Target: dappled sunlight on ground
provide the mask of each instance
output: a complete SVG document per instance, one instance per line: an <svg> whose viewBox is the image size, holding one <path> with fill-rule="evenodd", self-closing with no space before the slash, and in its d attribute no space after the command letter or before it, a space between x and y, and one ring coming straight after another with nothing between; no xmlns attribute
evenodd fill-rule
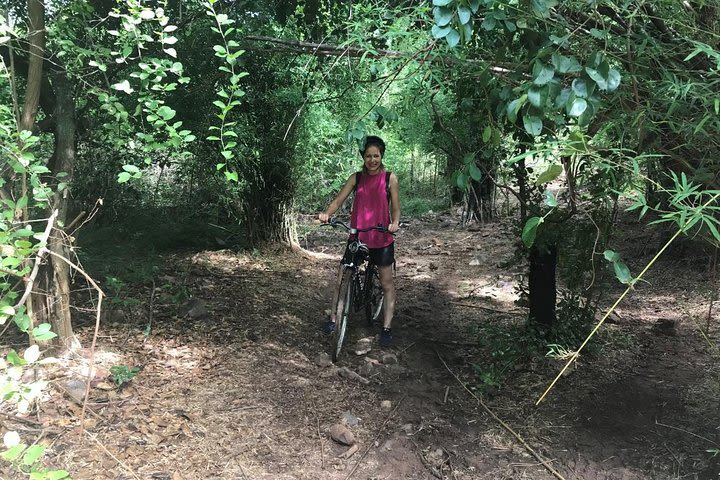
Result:
<svg viewBox="0 0 720 480"><path fill-rule="evenodd" d="M160 276L163 282L153 293L144 285L127 294L149 301L116 305L101 330L84 426L90 442L78 443L77 431L89 363L87 350L55 369L48 400L39 406L38 417L45 420L49 464L69 470L79 479L147 478L181 480L204 478L322 480L401 478L412 479L494 480L500 478L547 480L555 477L529 452L532 447L568 479L666 479L695 474L708 466L705 439L715 439L717 386L717 372L707 346L687 321L656 328L657 317L680 318L683 305L674 302L670 280L682 276L685 304L700 305L688 272L678 275L666 267L657 272L667 290L638 289L610 325L603 327L600 343L582 354L579 365L566 373L539 407L534 403L562 366L562 362L539 354L505 366L501 382L488 367L514 345L526 348L523 326L528 312L518 300L517 283L525 271L524 262L514 260L514 244L508 228L500 223L462 229L449 216L416 221L397 236L397 308L394 323L395 347L380 350L376 330L357 317L350 324L346 349L337 366L328 361L328 340L318 329L328 314L342 241L325 233L306 236L308 248L337 254L317 257L279 248L250 254L222 251L170 256ZM357 443L357 449L330 439L331 427L344 422ZM138 367L137 374L118 389L109 370L115 366ZM521 433L524 445L483 408L467 389L477 394L503 423ZM90 345L94 324L90 318L77 329L84 345Z"/></svg>

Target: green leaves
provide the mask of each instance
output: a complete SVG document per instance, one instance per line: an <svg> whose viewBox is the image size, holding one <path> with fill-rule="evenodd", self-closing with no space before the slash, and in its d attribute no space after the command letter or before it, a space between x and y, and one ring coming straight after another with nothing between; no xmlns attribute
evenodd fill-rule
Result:
<svg viewBox="0 0 720 480"><path fill-rule="evenodd" d="M550 16L550 10L558 3L557 0L531 0L531 5L534 13L538 16L546 18Z"/></svg>
<svg viewBox="0 0 720 480"><path fill-rule="evenodd" d="M480 181L482 176L482 174L480 170L476 164L475 163L471 163L468 168L468 171L472 179L476 181Z"/></svg>
<svg viewBox="0 0 720 480"><path fill-rule="evenodd" d="M516 119L517 119L517 115L520 110L526 102L528 98L527 93L519 98L510 102L506 108L507 112L507 118L511 123L515 123Z"/></svg>
<svg viewBox="0 0 720 480"><path fill-rule="evenodd" d="M175 110L174 110L167 106L163 106L159 108L157 112L163 120L168 121L173 118L174 118L176 114Z"/></svg>
<svg viewBox="0 0 720 480"><path fill-rule="evenodd" d="M130 367L126 365L115 365L110 368L111 378L118 388L122 388L124 386L137 376L141 369L137 367Z"/></svg>
<svg viewBox="0 0 720 480"><path fill-rule="evenodd" d="M450 0L438 0L433 2L433 18L434 22L431 28L431 34L433 38L438 39L444 38L450 48L454 48L461 42L469 42L473 30L472 23L472 14L478 10L480 3L478 0L474 0L470 2Z"/></svg>
<svg viewBox="0 0 720 480"><path fill-rule="evenodd" d="M26 466L31 466L37 462L43 454L45 450L45 446L36 444L28 447L23 456L22 463Z"/></svg>
<svg viewBox="0 0 720 480"><path fill-rule="evenodd" d="M7 319L15 315L16 313L15 309L13 306L6 304L2 305L0 305L0 325L2 325L6 323Z"/></svg>
<svg viewBox="0 0 720 480"><path fill-rule="evenodd" d="M534 244L539 226L545 221L542 217L532 217L527 220L522 232L521 238L525 246L529 248Z"/></svg>
<svg viewBox="0 0 720 480"><path fill-rule="evenodd" d="M602 91L613 91L618 88L621 80L621 75L617 70L610 67L607 61L604 60L600 54L595 54L591 60L590 64L585 67L585 71L590 78L596 83L598 88Z"/></svg>
<svg viewBox="0 0 720 480"><path fill-rule="evenodd" d="M454 16L454 12L448 8L441 7L437 7L433 9L434 20L437 27L444 27L448 25L452 21Z"/></svg>
<svg viewBox="0 0 720 480"><path fill-rule="evenodd" d="M553 79L555 72L555 67L543 63L539 61L536 61L533 66L532 76L534 84L540 86L547 84L551 80Z"/></svg>
<svg viewBox="0 0 720 480"><path fill-rule="evenodd" d="M558 203L556 198L553 192L549 190L546 190L544 196L544 203L548 206L552 208L557 207Z"/></svg>
<svg viewBox="0 0 720 480"><path fill-rule="evenodd" d="M488 143L491 138L492 134L492 127L488 126L486 126L483 131L482 138L483 143Z"/></svg>
<svg viewBox="0 0 720 480"><path fill-rule="evenodd" d="M577 78L572 81L572 92L578 97L584 98L588 98L592 93L595 87L596 83L591 83L586 80L582 78Z"/></svg>
<svg viewBox="0 0 720 480"><path fill-rule="evenodd" d="M131 179L131 178L138 179L142 177L142 173L138 167L134 165L122 165L123 172L118 173L118 183L125 183Z"/></svg>
<svg viewBox="0 0 720 480"><path fill-rule="evenodd" d="M463 166L461 170L457 171L454 175L454 181L458 188L462 190L466 190L470 187L471 181L480 181L482 178L482 172L476 162L476 157L472 154L466 154L463 159Z"/></svg>
<svg viewBox="0 0 720 480"><path fill-rule="evenodd" d="M32 329L32 336L38 341L46 341L51 339L57 337L57 334L51 331L52 325L47 323L43 323Z"/></svg>
<svg viewBox="0 0 720 480"><path fill-rule="evenodd" d="M523 125L526 132L533 136L538 136L542 131L543 122L541 118L537 116L533 115L523 115Z"/></svg>
<svg viewBox="0 0 720 480"><path fill-rule="evenodd" d="M346 139L347 143L351 143L353 141L361 142L365 138L366 134L366 129L364 123L360 121L356 122L346 130Z"/></svg>
<svg viewBox="0 0 720 480"><path fill-rule="evenodd" d="M540 87L536 85L532 85L528 91L528 100L532 106L540 110L544 109L546 105L548 97L549 89L549 85L544 85Z"/></svg>
<svg viewBox="0 0 720 480"><path fill-rule="evenodd" d="M448 26L440 27L437 25L433 25L431 32L433 38L438 39L445 38L452 29L452 27Z"/></svg>
<svg viewBox="0 0 720 480"><path fill-rule="evenodd" d="M134 90L130 85L128 80L124 80L120 82L112 85L112 88L116 90L122 91L128 94L130 94L134 92Z"/></svg>
<svg viewBox="0 0 720 480"><path fill-rule="evenodd" d="M470 22L471 17L472 13L470 9L466 7L462 6L461 5L458 9L458 19L461 25L462 24L466 24Z"/></svg>
<svg viewBox="0 0 720 480"><path fill-rule="evenodd" d="M455 29L451 29L445 37L448 44L451 48L455 47L458 44L460 40L460 33L456 30Z"/></svg>
<svg viewBox="0 0 720 480"><path fill-rule="evenodd" d="M604 251L604 257L607 261L611 263L617 279L622 283L628 285L634 284L635 280L632 276L629 269L621 259L620 255L616 252L608 249Z"/></svg>
<svg viewBox="0 0 720 480"><path fill-rule="evenodd" d="M6 361L12 365L17 366L22 366L27 364L28 362L19 356L14 350L10 350L7 354L6 357Z"/></svg>
<svg viewBox="0 0 720 480"><path fill-rule="evenodd" d="M558 177L563 171L562 165L558 164L551 164L536 180L534 185L539 186L552 181Z"/></svg>
<svg viewBox="0 0 720 480"><path fill-rule="evenodd" d="M672 222L676 224L682 233L688 234L694 229L700 230L707 229L704 233L709 233L716 244L720 244L720 218L720 207L717 202L720 197L720 190L703 190L700 185L696 184L689 180L684 172L679 175L672 171L670 175L673 183L672 187L667 189L669 194L668 202L670 207L670 211L659 211L659 218L650 224ZM650 209L658 211L661 204L651 207L642 193L638 191L635 196L635 201L627 210L641 210L641 216Z"/></svg>
<svg viewBox="0 0 720 480"><path fill-rule="evenodd" d="M572 102L566 105L567 114L572 117L578 117L584 113L588 106L588 102L583 98L579 98L572 99Z"/></svg>
<svg viewBox="0 0 720 480"><path fill-rule="evenodd" d="M567 73L574 73L582 71L582 67L578 61L574 56L568 57L562 55L556 52L552 56L552 63L556 70L560 73L566 74Z"/></svg>
<svg viewBox="0 0 720 480"><path fill-rule="evenodd" d="M231 129L236 123L228 121L228 115L242 103L238 100L246 94L240 87L240 80L249 74L238 69L238 59L246 52L239 48L239 43L229 37L237 31L231 25L235 22L225 14L217 12L214 7L215 1L208 1L205 5L207 15L214 19L216 26L211 29L220 36L221 43L213 45L215 56L220 58L225 62L217 69L229 75L228 84L217 89L216 94L218 99L212 102L219 110L217 117L220 121L220 125L210 125L209 130L219 133L215 135L210 135L206 138L211 141L216 141L220 143L220 154L223 158L222 163L216 163L218 171L222 170L227 181L238 182L239 178L238 173L229 166L235 155L234 150L237 145L235 139L239 135Z"/></svg>

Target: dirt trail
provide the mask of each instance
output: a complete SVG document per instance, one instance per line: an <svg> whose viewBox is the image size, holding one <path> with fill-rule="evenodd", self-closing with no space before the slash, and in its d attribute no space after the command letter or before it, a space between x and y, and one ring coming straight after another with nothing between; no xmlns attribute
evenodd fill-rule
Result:
<svg viewBox="0 0 720 480"><path fill-rule="evenodd" d="M379 350L375 333L356 322L349 343L371 337L372 350L359 356L349 350L336 367L326 359L327 340L320 332L343 239L339 233L315 230L304 239L310 250L335 256L313 260L282 250L253 255L222 251L170 258L163 278L167 285L183 285L197 301L183 307L171 300L170 290L138 291L137 298L154 298L152 306L116 308L104 326L98 356L104 368L120 364L144 366L140 374L122 391L113 390L101 373L94 382L84 443L77 436L78 404L62 401L59 387L37 416L48 424L49 464L72 471L76 479L445 479L557 479L465 390L453 373L470 387L477 384L472 365L485 359L470 331L476 325L523 323L525 310L515 304L517 282L525 267L513 264L512 236L500 222L469 231L458 227L450 217L414 221L398 235L396 346L388 351ZM538 408L534 402L559 370L560 363L542 358L516 368L501 387L488 389L482 400L565 479L717 478L717 467L704 451L715 446L719 422L717 367L688 317L701 315L703 274L669 262L658 269L651 288L642 288L622 309L619 321L606 328L629 348L603 351L582 359L580 366L562 380ZM330 427L344 421L354 436L359 449L347 459L340 456L351 449L328 438ZM152 335L143 336L152 308ZM91 327L79 329L88 346ZM659 318L671 319L666 328L656 322ZM68 378L57 378L54 383L67 386Z"/></svg>

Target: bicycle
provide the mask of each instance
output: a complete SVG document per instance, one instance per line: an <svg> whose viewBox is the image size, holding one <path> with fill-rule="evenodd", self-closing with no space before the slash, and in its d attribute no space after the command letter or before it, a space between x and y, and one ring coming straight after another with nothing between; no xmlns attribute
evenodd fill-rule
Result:
<svg viewBox="0 0 720 480"><path fill-rule="evenodd" d="M372 326L379 318L383 309L384 293L381 285L377 266L369 260L369 248L355 236L348 243L349 258L344 258L342 265L343 271L336 305L334 307L336 315L336 324L332 334L331 355L334 364L338 360L343 344L350 315L359 312L363 307L368 325ZM322 226L343 227L352 235L373 230L389 233L387 229L381 226L359 229L348 226L345 222L333 219L328 223L322 224Z"/></svg>

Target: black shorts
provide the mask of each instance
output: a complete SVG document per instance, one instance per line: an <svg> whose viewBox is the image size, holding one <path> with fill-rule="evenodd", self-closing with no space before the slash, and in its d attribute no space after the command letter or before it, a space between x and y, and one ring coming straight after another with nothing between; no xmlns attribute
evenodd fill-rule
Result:
<svg viewBox="0 0 720 480"><path fill-rule="evenodd" d="M369 258L372 263L378 266L390 266L395 263L394 252L394 242L387 246L380 248L369 248ZM351 262L352 254L347 246L345 252L341 260L341 264L345 264Z"/></svg>

